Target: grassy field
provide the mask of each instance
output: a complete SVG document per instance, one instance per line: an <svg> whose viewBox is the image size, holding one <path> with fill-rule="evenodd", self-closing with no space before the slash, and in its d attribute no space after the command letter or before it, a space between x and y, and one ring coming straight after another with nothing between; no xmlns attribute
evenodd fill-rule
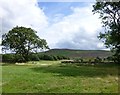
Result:
<svg viewBox="0 0 120 95"><path fill-rule="evenodd" d="M118 93L118 66L116 65L109 64L105 65L89 66L83 66L69 65L61 64L60 61L40 61L38 62L30 62L25 65L6 65L2 66L2 92L5 93Z"/></svg>

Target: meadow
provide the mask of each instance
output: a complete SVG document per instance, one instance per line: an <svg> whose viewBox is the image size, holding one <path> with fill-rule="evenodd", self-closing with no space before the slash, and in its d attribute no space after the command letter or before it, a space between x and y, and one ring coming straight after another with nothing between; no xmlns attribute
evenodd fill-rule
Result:
<svg viewBox="0 0 120 95"><path fill-rule="evenodd" d="M2 72L2 83L0 83L2 87L2 93L118 93L118 70L119 66L115 64L108 64L88 65L83 65L67 64L63 64L59 61L38 61L34 62L29 62L25 64L4 64L1 66Z"/></svg>

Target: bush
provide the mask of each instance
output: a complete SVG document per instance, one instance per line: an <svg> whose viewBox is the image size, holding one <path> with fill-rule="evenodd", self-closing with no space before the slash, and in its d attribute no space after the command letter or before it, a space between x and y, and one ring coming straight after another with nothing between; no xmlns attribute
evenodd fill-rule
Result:
<svg viewBox="0 0 120 95"><path fill-rule="evenodd" d="M92 59L90 59L89 58L88 63L92 63Z"/></svg>
<svg viewBox="0 0 120 95"><path fill-rule="evenodd" d="M50 60L52 61L56 60L69 59L68 57L62 56L57 56L53 55L41 54L33 53L28 56L28 61L33 61L46 60ZM2 57L3 62L15 63L16 62L27 62L25 60L21 55L17 54L3 54Z"/></svg>
<svg viewBox="0 0 120 95"><path fill-rule="evenodd" d="M14 55L15 59L14 57L14 62L21 62L19 63L23 62L27 62L25 60L21 55L18 54Z"/></svg>
<svg viewBox="0 0 120 95"><path fill-rule="evenodd" d="M98 57L97 56L94 60L95 63L101 63L102 61L102 59Z"/></svg>
<svg viewBox="0 0 120 95"><path fill-rule="evenodd" d="M83 61L83 59L81 58L78 58L74 59L74 62L78 63L82 63Z"/></svg>
<svg viewBox="0 0 120 95"><path fill-rule="evenodd" d="M40 59L39 60L39 55L37 54L33 54L29 55L29 61L39 61Z"/></svg>
<svg viewBox="0 0 120 95"><path fill-rule="evenodd" d="M108 60L106 61L113 61L114 57L110 56L109 55L106 59Z"/></svg>
<svg viewBox="0 0 120 95"><path fill-rule="evenodd" d="M59 60L66 59L64 56L58 55L57 57Z"/></svg>
<svg viewBox="0 0 120 95"><path fill-rule="evenodd" d="M17 62L25 62L25 60L21 55L17 54L3 54L2 57L2 62L14 63Z"/></svg>
<svg viewBox="0 0 120 95"><path fill-rule="evenodd" d="M40 54L39 59L44 60L54 60L52 56L48 55L41 55Z"/></svg>
<svg viewBox="0 0 120 95"><path fill-rule="evenodd" d="M2 62L6 62L13 63L15 62L15 55L13 54L3 54L2 57Z"/></svg>
<svg viewBox="0 0 120 95"><path fill-rule="evenodd" d="M53 60L58 60L57 56L53 56Z"/></svg>

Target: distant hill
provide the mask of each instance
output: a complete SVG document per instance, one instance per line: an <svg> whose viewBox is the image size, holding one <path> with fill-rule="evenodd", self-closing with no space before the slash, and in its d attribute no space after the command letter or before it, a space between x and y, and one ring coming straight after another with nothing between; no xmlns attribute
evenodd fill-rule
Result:
<svg viewBox="0 0 120 95"><path fill-rule="evenodd" d="M65 56L71 58L80 58L78 57L85 58L92 58L97 57L97 56L102 58L105 57L112 55L113 54L109 51L101 50L79 50L65 49L52 49L43 53L46 53L44 54L53 55L60 55Z"/></svg>

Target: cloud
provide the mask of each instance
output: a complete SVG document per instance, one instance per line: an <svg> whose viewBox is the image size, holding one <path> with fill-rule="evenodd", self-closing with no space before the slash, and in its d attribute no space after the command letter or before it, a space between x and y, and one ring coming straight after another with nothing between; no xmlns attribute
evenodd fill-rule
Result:
<svg viewBox="0 0 120 95"><path fill-rule="evenodd" d="M96 2L96 0L37 0L40 2Z"/></svg>
<svg viewBox="0 0 120 95"><path fill-rule="evenodd" d="M63 48L82 49L104 49L103 43L98 40L97 36L99 32L101 29L101 21L97 18L99 17L98 15L94 15L93 16L91 3L90 2L89 6L79 7L71 7L71 14L67 15L61 14L62 13L56 14L54 14L55 18L50 18L46 16L46 14L43 9L41 9L38 5L38 4L37 0L12 0L9 2L6 0L0 0L0 15L2 19L0 19L0 22L2 22L0 26L2 26L2 31L3 33L7 32L11 29L17 25L20 26L30 27L38 31L38 35L42 38L46 39L50 48ZM50 21L49 23L49 19L51 19ZM53 10L48 10L51 11Z"/></svg>
<svg viewBox="0 0 120 95"><path fill-rule="evenodd" d="M71 15L65 16L59 20L59 17L57 22L57 19L56 22L50 25L45 31L44 38L46 38L48 42L52 49L53 48L64 48L81 49L103 49L105 48L102 42L98 40L98 38L97 37L100 31L103 31L101 27L102 27L101 22L98 15L93 15L92 10L92 5L90 4L89 6L83 7L71 7L72 13Z"/></svg>
<svg viewBox="0 0 120 95"><path fill-rule="evenodd" d="M18 25L19 26L31 27L32 28L36 30L37 31L42 31L48 24L47 17L44 13L42 9L40 9L39 5L38 7L38 3L37 0L9 0L11 1L5 0L0 0L0 28L1 26L0 35L0 41L2 37L1 38L2 34L3 34L7 32L14 27ZM2 48L0 45L0 53L2 52L1 49ZM39 33L40 35L40 32ZM41 33L42 35L42 32Z"/></svg>
<svg viewBox="0 0 120 95"><path fill-rule="evenodd" d="M9 30L17 25L20 26L31 27L38 31L39 31L46 27L48 23L47 20L47 18L42 10L42 9L39 8L37 2L37 0L10 0L10 2L9 2L6 0L0 0L0 17L1 15L0 19L1 17L0 21L2 25L1 24L2 28L2 32L5 33L3 32L8 32Z"/></svg>
<svg viewBox="0 0 120 95"><path fill-rule="evenodd" d="M90 50L99 49L97 50L101 49L104 49L104 47L103 43L98 40L96 36L97 35L88 36L90 37L86 36L83 32L83 35L82 35L78 33L74 34L74 36L71 40L67 40L59 41L61 42L57 43L57 47L58 46L62 48L68 48L69 47L71 49L79 49L86 50Z"/></svg>

